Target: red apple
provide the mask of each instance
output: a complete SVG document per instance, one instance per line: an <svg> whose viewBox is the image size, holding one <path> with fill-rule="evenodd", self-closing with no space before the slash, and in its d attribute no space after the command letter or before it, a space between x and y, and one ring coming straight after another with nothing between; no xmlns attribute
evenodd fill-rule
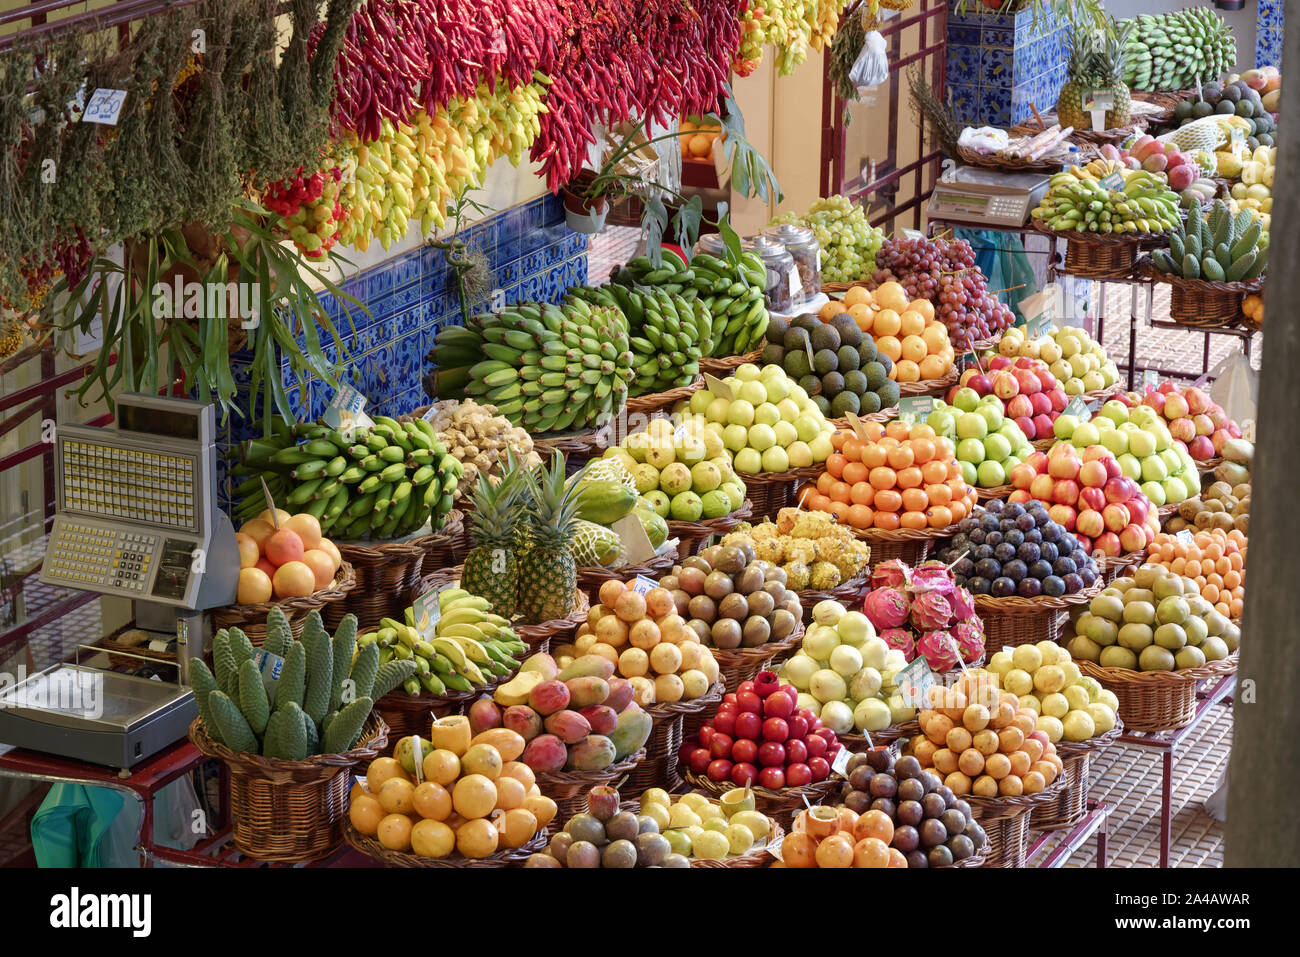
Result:
<svg viewBox="0 0 1300 957"><path fill-rule="evenodd" d="M1080 492L1077 507L1080 511L1091 509L1099 512L1103 510L1106 504L1106 500L1103 491L1096 487L1083 487Z"/></svg>
<svg viewBox="0 0 1300 957"><path fill-rule="evenodd" d="M720 782L729 780L732 771L733 765L731 761L726 759L718 759L711 762L706 769L706 773L709 779L713 781Z"/></svg>
<svg viewBox="0 0 1300 957"><path fill-rule="evenodd" d="M1019 385L1013 373L1003 371L994 376L992 381L994 394L1004 400L1008 400L1015 396L1019 393Z"/></svg>
<svg viewBox="0 0 1300 957"><path fill-rule="evenodd" d="M808 749L805 741L795 738L791 738L784 743L786 751L786 759L788 763L798 763L806 761L808 756Z"/></svg>
<svg viewBox="0 0 1300 957"><path fill-rule="evenodd" d="M1025 369L1023 370L1018 370L1014 373L1019 389L1020 394L1034 394L1042 391L1042 385L1037 376L1030 370Z"/></svg>
<svg viewBox="0 0 1300 957"><path fill-rule="evenodd" d="M737 697L737 701L740 712L751 712L757 714L762 714L762 701L758 694L752 690L738 692Z"/></svg>
<svg viewBox="0 0 1300 957"><path fill-rule="evenodd" d="M735 692L726 693L723 698L721 708L730 705L734 708L738 706L737 701L737 697Z"/></svg>
<svg viewBox="0 0 1300 957"><path fill-rule="evenodd" d="M1048 370L1040 364L1034 371L1041 385L1041 391L1047 393L1059 387L1059 383L1055 376Z"/></svg>
<svg viewBox="0 0 1300 957"><path fill-rule="evenodd" d="M764 702L764 715L768 717L787 718L792 714L795 708L795 702L786 692L782 691L768 696Z"/></svg>
<svg viewBox="0 0 1300 957"><path fill-rule="evenodd" d="M753 682L753 690L762 698L766 698L780 689L781 683L775 672L768 670L758 672Z"/></svg>
<svg viewBox="0 0 1300 957"><path fill-rule="evenodd" d="M1094 552L1098 552L1110 556L1117 556L1121 554L1123 550L1118 537L1114 532L1106 532L1094 539L1093 548Z"/></svg>
<svg viewBox="0 0 1300 957"><path fill-rule="evenodd" d="M1059 414L1063 412L1069 403L1069 398L1063 389L1058 387L1048 392L1051 405L1052 411Z"/></svg>
<svg viewBox="0 0 1300 957"><path fill-rule="evenodd" d="M1118 476L1108 480L1103 489L1107 502L1125 502L1132 498L1137 490L1137 484L1126 476Z"/></svg>
<svg viewBox="0 0 1300 957"><path fill-rule="evenodd" d="M703 725L697 734L697 741L698 745L707 748L710 746L712 739L716 732L714 727L710 725Z"/></svg>
<svg viewBox="0 0 1300 957"><path fill-rule="evenodd" d="M762 725L762 736L765 741L784 742L789 737L789 726L783 718L773 717L765 720Z"/></svg>
<svg viewBox="0 0 1300 957"><path fill-rule="evenodd" d="M1197 434L1195 425L1192 419L1186 417L1182 417L1168 422L1168 428L1171 435L1174 439L1186 443L1191 441Z"/></svg>
<svg viewBox="0 0 1300 957"><path fill-rule="evenodd" d="M697 774L704 774L713 758L709 750L705 748L701 747L693 750L690 756L689 765L692 771Z"/></svg>
<svg viewBox="0 0 1300 957"><path fill-rule="evenodd" d="M766 741L759 747L758 758L759 763L764 766L779 766L785 764L785 749L781 743L774 741Z"/></svg>
<svg viewBox="0 0 1300 957"><path fill-rule="evenodd" d="M1171 392L1165 396L1165 403L1162 413L1166 419L1172 421L1189 415L1190 410L1187 401L1182 395L1175 392Z"/></svg>
<svg viewBox="0 0 1300 957"><path fill-rule="evenodd" d="M1106 529L1117 534L1131 522L1131 514L1126 505L1119 503L1110 503L1105 506L1102 514Z"/></svg>
<svg viewBox="0 0 1300 957"><path fill-rule="evenodd" d="M1099 460L1085 460L1079 469L1078 478L1081 485L1090 488L1100 489L1104 486L1108 478L1105 465Z"/></svg>
<svg viewBox="0 0 1300 957"><path fill-rule="evenodd" d="M1013 467L1010 472L1011 484L1018 489L1028 489L1030 486L1035 476L1034 470L1029 466L1022 462Z"/></svg>
<svg viewBox="0 0 1300 957"><path fill-rule="evenodd" d="M1201 413L1193 416L1192 421L1194 425L1197 436L1209 436L1214 430L1214 424L1207 414Z"/></svg>
<svg viewBox="0 0 1300 957"><path fill-rule="evenodd" d="M812 775L814 782L825 780L830 775L831 771L830 763L823 757L812 757L807 763Z"/></svg>
<svg viewBox="0 0 1300 957"><path fill-rule="evenodd" d="M758 779L758 770L753 763L741 763L733 764L731 775L731 782L738 787L752 787Z"/></svg>
<svg viewBox="0 0 1300 957"><path fill-rule="evenodd" d="M1007 501L1016 502L1022 504L1033 500L1033 496L1025 489L1015 489L1008 497Z"/></svg>
<svg viewBox="0 0 1300 957"><path fill-rule="evenodd" d="M1076 522L1076 528L1078 532L1091 538L1095 538L1105 531L1103 515L1095 510L1088 509L1079 512Z"/></svg>
<svg viewBox="0 0 1300 957"><path fill-rule="evenodd" d="M1163 413L1165 405L1165 394L1158 392L1150 392L1143 396L1140 404L1142 404L1152 408L1159 412Z"/></svg>
<svg viewBox="0 0 1300 957"><path fill-rule="evenodd" d="M1214 424L1216 429L1220 429L1225 428L1228 422L1228 418L1222 407L1216 404L1212 404L1206 413Z"/></svg>
<svg viewBox="0 0 1300 957"><path fill-rule="evenodd" d="M1211 434L1210 439L1212 447L1216 455L1221 453L1224 444L1231 436L1226 428L1218 428Z"/></svg>
<svg viewBox="0 0 1300 957"><path fill-rule="evenodd" d="M1200 389L1193 386L1183 390L1182 395L1187 404L1189 409L1194 415L1204 413L1208 411L1212 403L1208 395Z"/></svg>
<svg viewBox="0 0 1300 957"><path fill-rule="evenodd" d="M988 361L987 366L990 371L996 371L1010 368L1014 365L1011 358L1000 355L995 355Z"/></svg>
<svg viewBox="0 0 1300 957"><path fill-rule="evenodd" d="M1188 446L1188 453L1194 460L1201 461L1205 461L1214 457L1217 453L1212 440L1208 437L1204 435L1198 435Z"/></svg>
<svg viewBox="0 0 1300 957"><path fill-rule="evenodd" d="M1014 419L1025 417L1031 417L1033 413L1033 405L1029 397L1024 394L1019 394L1014 396L1007 401L1005 411L1006 415Z"/></svg>
<svg viewBox="0 0 1300 957"><path fill-rule="evenodd" d="M1054 484L1050 501L1064 505L1073 505L1078 501L1080 488L1079 484L1073 479L1059 479Z"/></svg>
<svg viewBox="0 0 1300 957"><path fill-rule="evenodd" d="M1036 434L1036 428L1031 417L1019 417L1013 419L1017 426L1029 441L1033 441L1038 437Z"/></svg>
<svg viewBox="0 0 1300 957"><path fill-rule="evenodd" d="M761 737L763 719L760 715L749 712L744 712L736 717L732 734L736 739L747 739L756 741Z"/></svg>
<svg viewBox="0 0 1300 957"><path fill-rule="evenodd" d="M1033 421L1037 437L1041 439L1048 438L1053 435L1053 423L1052 418L1045 414L1038 414L1033 417Z"/></svg>
<svg viewBox="0 0 1300 957"><path fill-rule="evenodd" d="M1026 369L1026 370L1034 368L1037 360L1036 360L1029 356L1018 356L1014 362L1014 366L1018 369Z"/></svg>
<svg viewBox="0 0 1300 957"><path fill-rule="evenodd" d="M1242 433L1240 427L1234 421L1228 420L1227 428L1232 438L1242 438Z"/></svg>
<svg viewBox="0 0 1300 957"><path fill-rule="evenodd" d="M785 775L782 767L769 766L764 768L759 772L758 783L759 785L770 790L782 790L785 786Z"/></svg>
<svg viewBox="0 0 1300 957"><path fill-rule="evenodd" d="M1076 511L1073 506L1061 504L1054 504L1048 507L1049 517L1068 531L1073 531L1076 526Z"/></svg>
<svg viewBox="0 0 1300 957"><path fill-rule="evenodd" d="M978 373L967 380L966 386L972 389L981 397L990 394L992 390L991 381L985 374Z"/></svg>
<svg viewBox="0 0 1300 957"><path fill-rule="evenodd" d="M1044 392L1031 394L1030 400L1034 415L1045 415L1051 418L1053 411L1053 403L1049 394Z"/></svg>
<svg viewBox="0 0 1300 957"><path fill-rule="evenodd" d="M785 768L785 783L791 787L801 787L812 783L813 777L811 769L807 763L797 762L789 765Z"/></svg>
<svg viewBox="0 0 1300 957"><path fill-rule="evenodd" d="M753 740L745 739L737 739L733 744L730 757L734 762L752 764L756 761L759 748L758 744Z"/></svg>
<svg viewBox="0 0 1300 957"><path fill-rule="evenodd" d="M825 755L827 748L827 744L824 738L817 736L810 735L805 741L808 753L810 758Z"/></svg>
<svg viewBox="0 0 1300 957"><path fill-rule="evenodd" d="M713 735L708 748L709 752L714 759L729 757L734 742L732 736L718 732Z"/></svg>
<svg viewBox="0 0 1300 957"><path fill-rule="evenodd" d="M1176 389L1176 386L1172 380L1166 380L1157 386L1157 390L1167 395L1175 393Z"/></svg>
<svg viewBox="0 0 1300 957"><path fill-rule="evenodd" d="M797 712L786 720L789 727L790 740L801 740L808 734L809 730L807 720L802 714Z"/></svg>

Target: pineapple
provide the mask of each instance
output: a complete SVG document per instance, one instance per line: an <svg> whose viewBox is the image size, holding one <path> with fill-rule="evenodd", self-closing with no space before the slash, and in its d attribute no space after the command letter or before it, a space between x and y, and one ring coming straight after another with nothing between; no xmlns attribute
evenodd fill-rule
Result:
<svg viewBox="0 0 1300 957"><path fill-rule="evenodd" d="M1106 111L1104 125L1107 130L1127 126L1131 120L1131 104L1129 87L1123 82L1128 56L1126 45L1133 28L1131 23L1120 26L1112 20L1099 37L1096 31L1081 27L1072 31L1067 83L1061 88L1056 108L1058 122L1063 126L1071 126L1079 130L1092 130L1091 114L1083 109L1084 102L1094 90L1113 90L1114 106Z"/></svg>
<svg viewBox="0 0 1300 957"><path fill-rule="evenodd" d="M1070 55L1067 68L1067 81L1061 88L1056 106L1057 120L1062 127L1070 126L1078 130L1091 130L1091 117L1083 109L1083 99L1096 87L1093 72L1095 34L1086 28L1076 28L1071 32L1070 45Z"/></svg>
<svg viewBox="0 0 1300 957"><path fill-rule="evenodd" d="M516 611L526 623L536 623L567 617L575 607L576 567L572 549L577 527L577 489L586 468L570 483L566 482L564 456L556 452L549 467L539 467L526 474L527 492L530 500L526 523L527 549L518 555L518 597Z"/></svg>
<svg viewBox="0 0 1300 957"><path fill-rule="evenodd" d="M472 550L466 556L460 585L471 593L491 601L493 612L507 618L514 615L518 585L515 549L515 526L520 520L519 498L523 490L521 472L509 470L495 486L484 469L478 472L473 500L474 510L470 513Z"/></svg>
<svg viewBox="0 0 1300 957"><path fill-rule="evenodd" d="M1110 88L1114 95L1114 107L1105 113L1105 126L1108 130L1128 126L1131 121L1131 103L1130 90L1123 79L1127 69L1128 55L1126 45L1133 28L1133 21L1125 21L1123 27L1115 25L1105 33L1105 37L1094 53L1094 71L1099 81L1099 88Z"/></svg>

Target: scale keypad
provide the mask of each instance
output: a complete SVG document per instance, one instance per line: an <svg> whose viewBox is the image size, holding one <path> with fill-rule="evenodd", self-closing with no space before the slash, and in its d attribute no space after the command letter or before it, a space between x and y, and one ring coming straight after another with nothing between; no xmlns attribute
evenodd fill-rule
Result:
<svg viewBox="0 0 1300 957"><path fill-rule="evenodd" d="M151 563L158 539L151 534L131 533L65 521L55 527L47 550L43 573L77 585L107 586L132 596L143 595L150 579Z"/></svg>
<svg viewBox="0 0 1300 957"><path fill-rule="evenodd" d="M988 210L990 217L1007 217L1022 216L1025 208L1025 202L1023 198L1006 196L992 196Z"/></svg>
<svg viewBox="0 0 1300 957"><path fill-rule="evenodd" d="M156 527L192 530L197 528L194 461L185 456L120 448L111 445L72 440L63 445L63 508L111 520L129 521Z"/></svg>

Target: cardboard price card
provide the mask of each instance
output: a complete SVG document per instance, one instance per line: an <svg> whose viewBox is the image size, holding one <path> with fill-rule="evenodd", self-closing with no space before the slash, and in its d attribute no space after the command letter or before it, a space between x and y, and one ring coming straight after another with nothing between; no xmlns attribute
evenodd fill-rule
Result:
<svg viewBox="0 0 1300 957"><path fill-rule="evenodd" d="M847 412L846 418L857 437L865 442L872 442L869 434L865 428L865 423L855 413Z"/></svg>
<svg viewBox="0 0 1300 957"><path fill-rule="evenodd" d="M1192 532L1188 529L1182 529L1176 533L1175 538L1180 543L1189 545L1194 543L1194 537Z"/></svg>
<svg viewBox="0 0 1300 957"><path fill-rule="evenodd" d="M913 424L924 419L933 411L935 400L930 396L901 397L899 404L899 416L900 420Z"/></svg>
<svg viewBox="0 0 1300 957"><path fill-rule="evenodd" d="M1099 183L1102 187L1108 190L1123 190L1125 182L1122 173L1117 170L1102 178Z"/></svg>
<svg viewBox="0 0 1300 957"><path fill-rule="evenodd" d="M116 126L127 94L124 90L97 88L91 95L82 117L83 121L93 123Z"/></svg>
<svg viewBox="0 0 1300 957"><path fill-rule="evenodd" d="M343 384L332 397L323 415L324 423L349 435L355 428L373 425L373 421L363 412L368 400L351 385Z"/></svg>
<svg viewBox="0 0 1300 957"><path fill-rule="evenodd" d="M413 604L412 609L416 629L424 639L428 640L434 636L441 617L441 610L438 596L442 589L440 587L431 590L418 597Z"/></svg>
<svg viewBox="0 0 1300 957"><path fill-rule="evenodd" d="M897 674L896 684L905 704L915 708L925 707L928 701L929 691L936 681L924 657L919 656Z"/></svg>
<svg viewBox="0 0 1300 957"><path fill-rule="evenodd" d="M1064 410L1063 414L1067 414L1075 416L1085 421L1090 418L1090 411L1086 402L1081 395L1076 395L1070 401Z"/></svg>
<svg viewBox="0 0 1300 957"><path fill-rule="evenodd" d="M638 594L643 596L653 589L659 587L656 581L644 575L638 575L632 583L633 590Z"/></svg>
<svg viewBox="0 0 1300 957"><path fill-rule="evenodd" d="M1064 293L1062 287L1055 283L1050 283L1038 292L1021 300L1017 305L1025 319L1026 334L1031 338L1037 338L1047 334L1059 317L1064 314Z"/></svg>
<svg viewBox="0 0 1300 957"><path fill-rule="evenodd" d="M1143 385L1151 389L1155 389L1159 382L1159 374L1157 370L1151 369L1145 369L1143 375Z"/></svg>
<svg viewBox="0 0 1300 957"><path fill-rule="evenodd" d="M722 380L705 372L704 377L707 389L715 395L730 401L734 401L734 395L730 387Z"/></svg>

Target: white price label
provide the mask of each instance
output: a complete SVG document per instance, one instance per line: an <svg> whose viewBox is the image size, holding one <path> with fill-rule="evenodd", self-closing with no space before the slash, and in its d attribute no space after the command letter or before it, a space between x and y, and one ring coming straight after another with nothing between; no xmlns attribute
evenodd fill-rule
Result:
<svg viewBox="0 0 1300 957"><path fill-rule="evenodd" d="M896 684L905 704L911 707L920 708L927 706L929 689L934 685L934 677L925 658L919 655L896 675Z"/></svg>
<svg viewBox="0 0 1300 957"><path fill-rule="evenodd" d="M102 88L98 88L91 95L82 117L83 121L100 124L116 126L127 95L126 91Z"/></svg>
<svg viewBox="0 0 1300 957"><path fill-rule="evenodd" d="M440 585L417 598L413 604L412 609L416 629L426 641L435 635L441 616L441 611L438 595L442 589Z"/></svg>
<svg viewBox="0 0 1300 957"><path fill-rule="evenodd" d="M1175 537L1178 542L1182 544L1194 544L1194 538L1192 532L1187 529L1182 529L1176 533Z"/></svg>
<svg viewBox="0 0 1300 957"><path fill-rule="evenodd" d="M1159 374L1157 370L1151 369L1146 369L1143 374L1143 384L1151 389L1155 389L1159 382Z"/></svg>
<svg viewBox="0 0 1300 957"><path fill-rule="evenodd" d="M908 239L923 240L926 238L923 232L917 229L907 228L902 228L901 232L904 237Z"/></svg>
<svg viewBox="0 0 1300 957"><path fill-rule="evenodd" d="M639 575L634 580L632 584L633 590L638 594L643 596L653 589L659 587L657 582L647 576Z"/></svg>
<svg viewBox="0 0 1300 957"><path fill-rule="evenodd" d="M846 747L841 746L832 762L831 768L833 772L843 777L847 777L847 768L849 757L849 753Z"/></svg>
<svg viewBox="0 0 1300 957"><path fill-rule="evenodd" d="M934 408L934 398L929 396L902 397L899 403L899 418L912 423L922 419L930 414Z"/></svg>
<svg viewBox="0 0 1300 957"><path fill-rule="evenodd" d="M1115 96L1113 89L1106 89L1102 90L1094 90L1083 95L1083 110L1088 111L1099 111L1104 112L1114 108Z"/></svg>
<svg viewBox="0 0 1300 957"><path fill-rule="evenodd" d="M1084 420L1089 419L1087 403L1082 396L1076 395L1067 405L1063 414L1068 414Z"/></svg>
<svg viewBox="0 0 1300 957"><path fill-rule="evenodd" d="M802 289L802 285L797 268L793 268L788 275L788 285L789 291L792 297L798 297Z"/></svg>

